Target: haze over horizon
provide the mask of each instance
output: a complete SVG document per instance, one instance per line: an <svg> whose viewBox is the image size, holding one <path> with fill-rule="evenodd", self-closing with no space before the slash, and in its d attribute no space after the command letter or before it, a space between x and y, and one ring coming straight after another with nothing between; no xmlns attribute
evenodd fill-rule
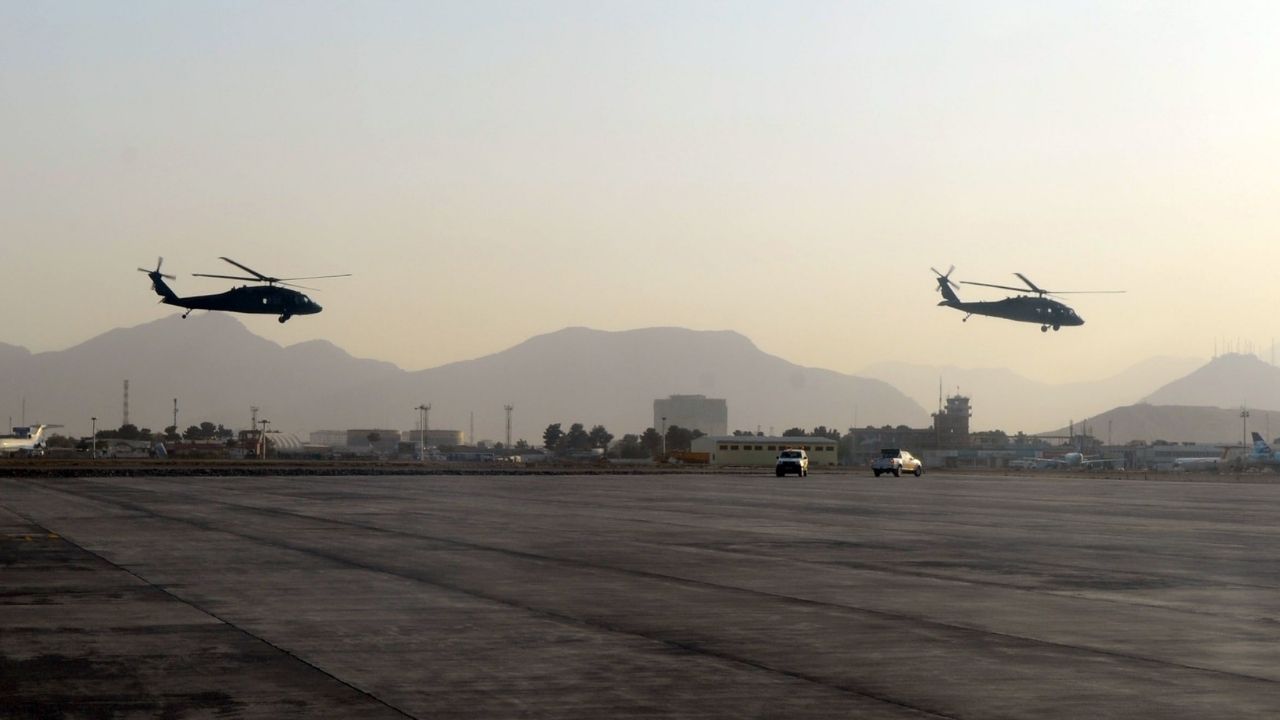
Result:
<svg viewBox="0 0 1280 720"><path fill-rule="evenodd" d="M1265 92L1280 69L1280 49L1270 38L1280 7L1265 3L1175 6L1107 3L816 4L546 3L228 5L198 3L16 4L0 10L0 80L7 102L0 120L1 301L6 309L0 340L38 352L65 349L115 327L132 327L170 314L135 270L163 255L179 295L218 292L232 283L189 276L228 271L219 255L278 276L354 273L319 285L323 313L278 324L272 316L240 317L250 331L284 345L325 338L353 354L419 370L486 355L569 325L611 330L669 326L740 332L769 353L799 364L854 374L883 361L1011 370L1037 381L1063 383L1109 377L1153 356L1208 358L1217 341L1268 348L1275 333L1257 318L1275 303L1268 276L1235 270L1275 258L1278 99ZM1087 324L1060 332L938 308L932 272L955 263L957 279L1011 284L1015 270L1054 290L1126 289L1125 296L1070 296ZM997 299L1005 293L965 286L964 299Z"/></svg>

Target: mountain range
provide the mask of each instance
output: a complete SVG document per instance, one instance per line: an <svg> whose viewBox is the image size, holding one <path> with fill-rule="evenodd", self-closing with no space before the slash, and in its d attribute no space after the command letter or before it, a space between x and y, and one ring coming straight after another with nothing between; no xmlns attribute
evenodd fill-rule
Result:
<svg viewBox="0 0 1280 720"><path fill-rule="evenodd" d="M418 404L431 403L431 428L468 431L473 421L478 439L502 440L505 434L504 405L513 405L513 437L539 444L543 428L552 422L602 424L616 435L641 432L652 424L653 400L673 394L701 394L728 399L730 428L782 431L793 426L849 427L858 413L878 423L924 425L930 421L924 409L885 382L797 365L765 353L737 332L655 328L616 332L570 328L539 336L492 355L411 373L382 361L355 358L327 341L315 340L284 347L252 333L231 316L213 312L184 319L173 316L135 327L116 329L67 350L34 354L21 347L0 344L0 409L18 423L23 400L26 422L64 423L69 433L88 434L90 416L99 417L99 427L117 427L123 420L123 380L130 380L130 422L156 430L172 424L173 398L179 401L179 428L205 421L242 429L249 425L251 405L276 428L295 432L356 427L406 429L416 425Z"/></svg>
<svg viewBox="0 0 1280 720"><path fill-rule="evenodd" d="M1004 368L967 368L884 361L864 368L860 374L882 380L898 388L925 407L937 407L940 388L946 395L961 394L971 397L972 414L971 428L977 430L995 429L1033 433L1067 425L1070 421L1093 416L1117 406L1137 403L1172 382L1201 366L1204 361L1187 358L1155 357L1139 363L1116 375L1095 381L1054 384L1030 379ZM1195 403L1168 402L1167 404L1201 404Z"/></svg>
<svg viewBox="0 0 1280 720"><path fill-rule="evenodd" d="M504 405L513 405L513 436L537 444L548 423L603 425L616 435L651 427L653 400L675 394L698 394L727 399L730 429L782 431L790 427L892 425L929 426L928 407L936 403L939 378L947 395L958 389L973 399L972 429L1062 433L1067 421L1087 420L1100 438L1108 420L1113 441L1166 439L1228 442L1239 438L1241 404L1253 409L1252 429L1269 428L1269 408L1280 407L1280 370L1251 355L1226 354L1206 364L1183 358L1154 357L1103 381L1055 385L1033 381L1005 369L977 369L886 363L870 366L861 377L798 365L760 351L748 338L731 331L696 331L670 327L611 332L575 327L541 335L487 356L411 373L387 362L357 358L323 339L283 346L253 333L232 316L212 312L181 320L177 315L134 327L115 329L66 350L38 353L0 342L0 411L13 421L62 423L70 434L88 434L90 416L97 416L99 427L114 428L123 422L122 381L130 380L130 421L157 431L173 422L173 398L178 398L180 428L206 420L233 428L248 428L252 405L277 429L296 432L357 427L407 429L417 424L416 405L431 403L431 428L469 431L473 421L478 439L501 440L505 434Z"/></svg>

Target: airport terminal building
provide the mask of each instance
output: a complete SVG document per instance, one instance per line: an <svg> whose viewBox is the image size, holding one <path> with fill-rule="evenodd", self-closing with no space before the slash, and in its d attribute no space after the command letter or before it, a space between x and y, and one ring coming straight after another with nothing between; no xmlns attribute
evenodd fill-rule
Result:
<svg viewBox="0 0 1280 720"><path fill-rule="evenodd" d="M742 435L738 436L721 435L717 436L708 435L695 439L692 444L692 452L709 454L711 465L727 466L773 467L779 452L785 449L804 449L808 455L811 467L822 466L835 466L837 462L837 441L824 437L801 436L779 437Z"/></svg>

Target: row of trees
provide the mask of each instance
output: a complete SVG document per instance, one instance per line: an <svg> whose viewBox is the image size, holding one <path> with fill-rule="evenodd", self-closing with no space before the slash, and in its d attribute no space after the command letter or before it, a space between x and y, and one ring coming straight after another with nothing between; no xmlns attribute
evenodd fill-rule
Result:
<svg viewBox="0 0 1280 720"><path fill-rule="evenodd" d="M605 451L612 455L626 459L642 459L648 457L660 457L664 452L690 451L693 440L706 434L699 430L692 430L673 425L667 428L665 436L652 427L647 429L641 434L626 434L610 447L614 437L603 425L596 425L588 431L582 423L573 423L567 432L563 430L561 423L554 423L547 426L543 434L543 447L550 452L561 454L599 450Z"/></svg>
<svg viewBox="0 0 1280 720"><path fill-rule="evenodd" d="M125 424L115 429L99 429L96 434L97 440L116 439L155 442L156 441L177 442L183 440L190 442L202 441L207 442L226 442L235 438L235 431L220 425L205 421L197 425L192 425L180 433L175 426L168 426L161 433L154 432L149 428L140 428L132 424ZM74 447L78 445L77 440L58 434L52 434L46 444L51 447Z"/></svg>

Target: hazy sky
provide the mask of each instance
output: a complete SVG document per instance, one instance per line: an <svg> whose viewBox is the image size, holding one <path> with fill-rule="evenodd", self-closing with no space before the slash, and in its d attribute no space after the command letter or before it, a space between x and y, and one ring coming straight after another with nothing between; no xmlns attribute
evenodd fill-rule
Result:
<svg viewBox="0 0 1280 720"><path fill-rule="evenodd" d="M413 370L482 355L571 324L618 330L658 325L737 330L787 360L853 373L879 359L1011 368L1042 381L1103 377L1155 354L1209 356L1216 338L1272 341L1280 221L1279 5L1274 3L1076 2L469 2L452 3L12 2L0 4L0 340L39 351L67 348L104 331L169 315L134 268L164 256L179 294L218 292L229 284L188 274L227 272L221 254L276 276L353 272L353 278L323 281L322 314L279 325L273 316L245 317L251 330L286 345L315 337ZM1050 289L1128 289L1126 296L1079 296L1071 302L1088 324L1055 333L938 307L931 267L955 263L957 278L1006 284L1018 270ZM999 299L1003 291L966 288L964 299Z"/></svg>

